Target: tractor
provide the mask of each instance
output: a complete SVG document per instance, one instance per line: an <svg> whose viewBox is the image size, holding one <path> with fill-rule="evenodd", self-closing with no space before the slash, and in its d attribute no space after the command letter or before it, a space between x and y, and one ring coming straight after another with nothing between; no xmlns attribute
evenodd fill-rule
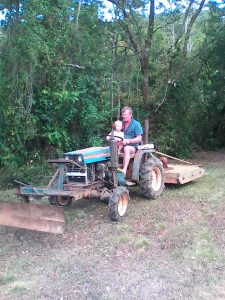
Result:
<svg viewBox="0 0 225 300"><path fill-rule="evenodd" d="M63 157L59 159L51 159L47 162L56 166L56 171L46 187L38 187L22 184L19 189L18 195L22 198L22 203L0 202L0 224L8 226L61 234L64 230L65 223L63 207L68 206L74 201L83 198L89 198L98 197L100 200L108 203L108 212L109 216L112 221L118 221L126 214L129 201L129 187L139 184L141 192L146 199L155 199L161 195L163 191L165 183L182 184L193 180L200 177L204 174L204 170L198 166L170 165L164 165L162 161L156 155L156 151L153 144L140 145L137 151L130 161L127 172L126 178L120 170L122 163L123 157L118 156L117 145L117 140L114 135L110 135L107 140L110 146L98 147L93 147L64 153ZM42 197L48 198L50 205L40 204Z"/></svg>

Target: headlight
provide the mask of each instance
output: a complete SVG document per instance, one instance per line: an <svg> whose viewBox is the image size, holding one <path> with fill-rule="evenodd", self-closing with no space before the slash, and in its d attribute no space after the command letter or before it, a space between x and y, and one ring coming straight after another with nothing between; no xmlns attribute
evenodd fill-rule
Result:
<svg viewBox="0 0 225 300"><path fill-rule="evenodd" d="M80 154L77 158L77 161L80 163L84 162L83 161L83 159L81 155Z"/></svg>
<svg viewBox="0 0 225 300"><path fill-rule="evenodd" d="M65 159L68 160L69 160L69 156L65 156Z"/></svg>

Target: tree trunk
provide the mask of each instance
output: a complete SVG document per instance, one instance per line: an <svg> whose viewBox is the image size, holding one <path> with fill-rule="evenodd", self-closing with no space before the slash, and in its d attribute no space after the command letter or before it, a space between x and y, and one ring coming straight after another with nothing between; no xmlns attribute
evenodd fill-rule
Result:
<svg viewBox="0 0 225 300"><path fill-rule="evenodd" d="M112 35L112 44L111 61L111 65L110 67L111 71L111 75L109 83L110 85L110 103L111 113L111 117L113 117L114 103L114 77L115 69L114 71L116 58L116 53L118 38L116 35L115 37L113 33Z"/></svg>
<svg viewBox="0 0 225 300"><path fill-rule="evenodd" d="M76 23L76 27L78 30L79 24L79 17L81 9L82 1L83 0L79 0L78 7L77 8Z"/></svg>
<svg viewBox="0 0 225 300"><path fill-rule="evenodd" d="M154 21L155 13L155 0L150 0L149 3L148 25L147 29L147 33L144 39L140 42L139 35L135 33L134 29L139 30L139 26L137 26L138 22L136 15L132 9L132 6L128 5L129 1L109 0L112 4L113 3L122 14L124 18L124 22L120 22L133 48L135 55L139 59L142 77L141 82L141 90L145 106L148 107L150 102L149 74L149 55L152 41L153 37ZM144 143L148 143L149 120L148 118L144 120ZM130 24L137 24L134 27Z"/></svg>
<svg viewBox="0 0 225 300"><path fill-rule="evenodd" d="M143 96L143 100L146 107L148 107L148 106L150 102L150 97L149 78L148 59L148 53L144 53L140 59L141 71L142 75L141 90ZM146 144L148 143L149 125L149 120L148 118L144 120L144 133L143 140L144 144Z"/></svg>

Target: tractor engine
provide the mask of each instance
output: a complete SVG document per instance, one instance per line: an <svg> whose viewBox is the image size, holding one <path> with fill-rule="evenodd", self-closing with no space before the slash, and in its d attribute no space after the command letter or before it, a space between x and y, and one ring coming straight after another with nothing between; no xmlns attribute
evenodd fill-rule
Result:
<svg viewBox="0 0 225 300"><path fill-rule="evenodd" d="M108 172L108 164L106 163L96 163L95 165L96 177L100 179L104 179L106 176L106 172Z"/></svg>
<svg viewBox="0 0 225 300"><path fill-rule="evenodd" d="M110 163L110 151L109 147L91 147L85 149L64 153L64 158L73 162L73 163L68 165L65 173L67 182L76 185L86 186L93 184L97 181L103 180L106 181L111 179L110 172L108 168Z"/></svg>

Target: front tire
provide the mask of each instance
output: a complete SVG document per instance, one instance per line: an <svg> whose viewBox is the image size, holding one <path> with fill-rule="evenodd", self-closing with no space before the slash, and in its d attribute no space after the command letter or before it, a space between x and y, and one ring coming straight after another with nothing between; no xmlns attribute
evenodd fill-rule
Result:
<svg viewBox="0 0 225 300"><path fill-rule="evenodd" d="M114 189L112 193L109 198L109 202L108 206L109 212L109 216L112 221L117 221L123 217L126 213L128 205L129 199L129 191L124 187L119 187L115 189Z"/></svg>
<svg viewBox="0 0 225 300"><path fill-rule="evenodd" d="M144 161L141 166L140 173L140 185L143 195L148 199L155 199L161 195L163 191L164 187L164 169L162 163L159 159L154 156Z"/></svg>

